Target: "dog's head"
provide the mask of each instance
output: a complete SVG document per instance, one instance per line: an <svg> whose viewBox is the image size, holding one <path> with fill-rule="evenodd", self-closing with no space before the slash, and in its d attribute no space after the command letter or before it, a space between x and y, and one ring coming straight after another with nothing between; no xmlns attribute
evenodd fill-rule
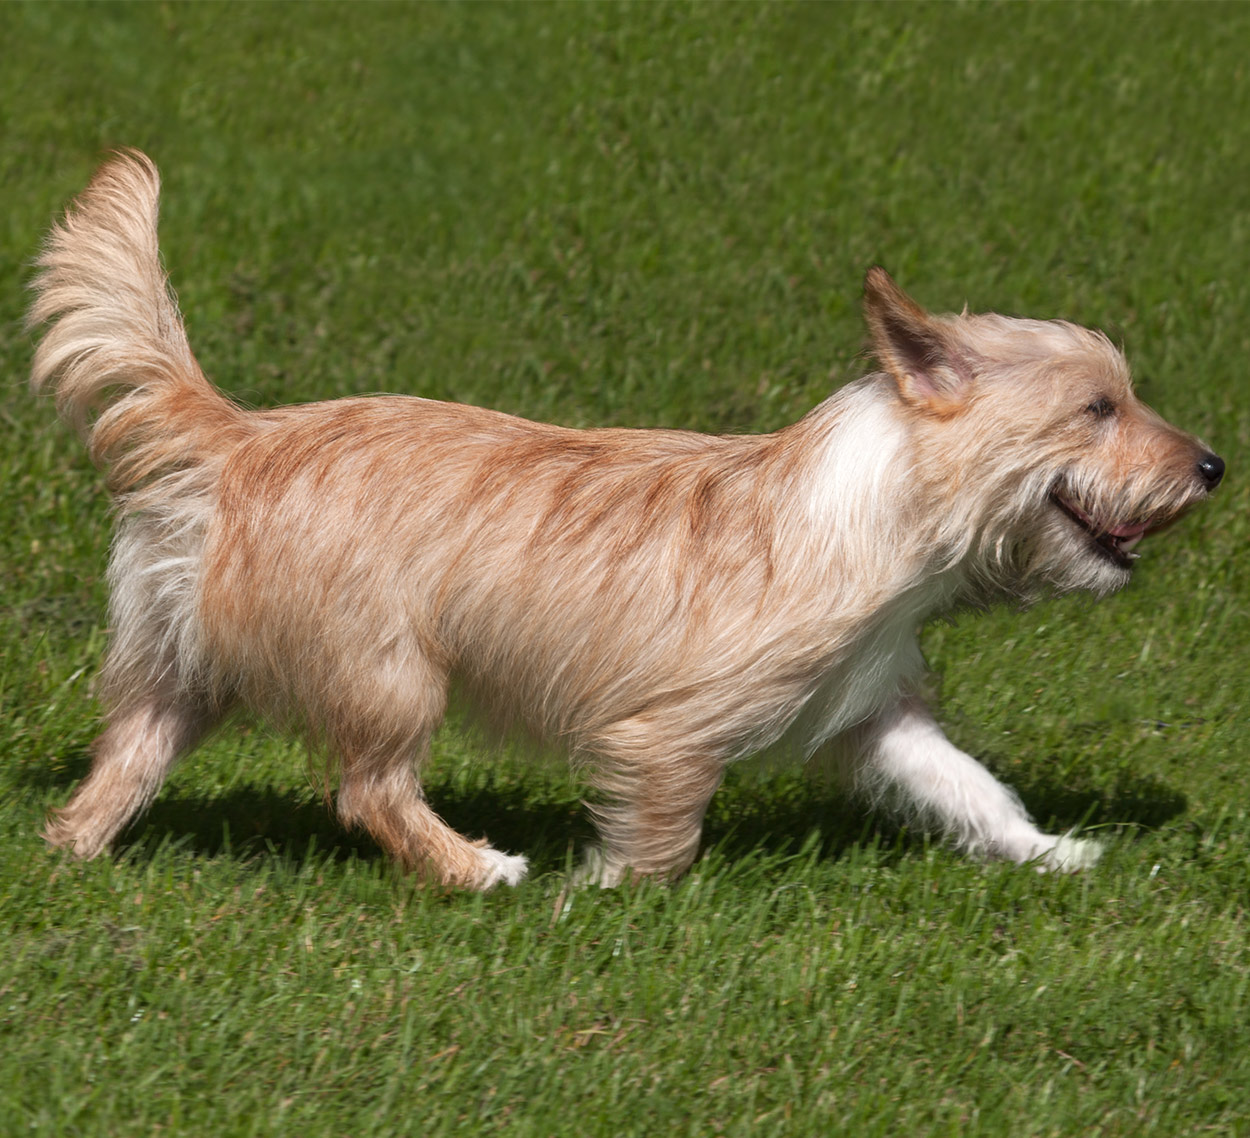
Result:
<svg viewBox="0 0 1250 1138"><path fill-rule="evenodd" d="M1225 463L1197 438L1167 423L1134 395L1126 360L1104 335L1065 322L1017 319L994 315L931 316L901 291L884 270L872 269L867 276L865 310L875 350L895 388L913 452L912 476L929 484L928 500L940 496L946 517L936 523L936 538L979 584L1020 594L1039 589L1111 591L1128 582L1141 538L1168 525L1213 491L1223 477Z"/></svg>

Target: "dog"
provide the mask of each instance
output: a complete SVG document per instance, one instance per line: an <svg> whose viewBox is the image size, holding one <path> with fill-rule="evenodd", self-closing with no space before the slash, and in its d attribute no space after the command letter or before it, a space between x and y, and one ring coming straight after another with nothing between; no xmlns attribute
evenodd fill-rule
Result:
<svg viewBox="0 0 1250 1138"><path fill-rule="evenodd" d="M193 356L157 250L158 171L142 153L113 155L50 234L38 262L29 327L48 325L33 359L32 387L49 392L106 475L119 517L109 568L111 634L98 688L106 719L88 775L46 825L46 841L86 858L98 855L156 794L173 763L240 710L301 737L336 765L338 817L366 829L399 865L443 886L481 891L525 877L527 861L455 833L423 798L418 773L454 682L494 719L564 750L589 773L598 838L584 875L598 884L681 875L697 856L704 813L729 763L776 744L829 758L869 800L904 803L911 817L970 854L1072 872L1097 860L1096 841L1040 832L1010 789L947 740L916 691L923 670L917 628L933 614L1078 590L1107 595L1130 580L1139 541L1205 499L1221 481L1225 464L1206 445L1158 417L1134 396L1125 359L1104 335L1061 321L927 313L877 267L866 275L864 311L879 370L841 388L796 423L769 435L713 436L676 430L566 429L476 407L385 395L248 412L210 385Z"/></svg>

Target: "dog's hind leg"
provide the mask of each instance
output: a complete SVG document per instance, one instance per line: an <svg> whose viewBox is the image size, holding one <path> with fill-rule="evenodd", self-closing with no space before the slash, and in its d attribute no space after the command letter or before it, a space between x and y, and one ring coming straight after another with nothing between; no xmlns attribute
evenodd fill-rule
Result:
<svg viewBox="0 0 1250 1138"><path fill-rule="evenodd" d="M162 696L154 694L126 704L111 716L107 728L92 744L93 762L88 776L80 783L66 806L53 812L43 832L48 843L70 849L76 857L91 858L105 850L126 824L152 801L176 760L192 748L217 721L218 714L184 696Z"/></svg>
<svg viewBox="0 0 1250 1138"><path fill-rule="evenodd" d="M327 740L341 762L336 807L344 824L363 826L400 866L432 883L483 892L499 884L516 885L527 875L527 859L495 850L484 840L471 842L446 824L424 799L417 771L428 752L430 737L444 715L447 678L415 650L401 658L379 659L353 683L347 677L339 693L339 707L335 722L326 725Z"/></svg>
<svg viewBox="0 0 1250 1138"><path fill-rule="evenodd" d="M92 744L93 766L66 806L53 812L43 834L51 844L68 848L77 856L91 858L102 852L131 819L152 801L175 762L197 744L227 713L232 699L209 694L202 680L195 680L203 663L196 650L194 607L203 505L195 500L172 500L150 514L134 514L123 521L114 543L110 566L112 638L100 676L101 697L109 710L106 728Z"/></svg>
<svg viewBox="0 0 1250 1138"><path fill-rule="evenodd" d="M724 774L724 761L717 755L684 754L679 741L664 737L643 720L628 720L603 733L596 746L602 765L594 782L609 802L592 807L601 843L588 851L578 875L579 882L611 887L628 878L652 877L664 880L676 878L689 868L698 853L705 811Z"/></svg>
<svg viewBox="0 0 1250 1138"><path fill-rule="evenodd" d="M404 747L389 754L367 753L345 754L337 801L338 814L346 825L362 825L400 866L435 884L483 892L499 884L516 885L527 875L526 858L497 851L484 840L470 841L447 825L423 798L410 749Z"/></svg>
<svg viewBox="0 0 1250 1138"><path fill-rule="evenodd" d="M1040 869L1075 871L1095 863L1102 851L1097 842L1041 833L1034 825L1016 795L995 779L985 767L948 741L926 707L917 699L905 698L864 727L855 777L861 789L888 801L898 797L925 824L944 832L958 847L969 852L1022 863L1035 861Z"/></svg>

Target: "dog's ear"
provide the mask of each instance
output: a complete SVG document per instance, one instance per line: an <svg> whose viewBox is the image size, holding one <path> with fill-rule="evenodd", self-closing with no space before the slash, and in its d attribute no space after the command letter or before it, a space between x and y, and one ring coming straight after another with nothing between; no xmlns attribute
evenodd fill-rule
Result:
<svg viewBox="0 0 1250 1138"><path fill-rule="evenodd" d="M893 378L904 401L918 408L942 416L956 413L964 402L972 383L972 369L968 358L961 350L951 324L933 317L902 291L884 269L875 266L868 271L865 283L865 316L878 359Z"/></svg>

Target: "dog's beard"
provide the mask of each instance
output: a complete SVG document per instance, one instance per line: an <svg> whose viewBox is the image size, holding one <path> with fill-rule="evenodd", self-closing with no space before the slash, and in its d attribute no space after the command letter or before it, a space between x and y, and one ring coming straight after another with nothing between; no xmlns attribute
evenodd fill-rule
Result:
<svg viewBox="0 0 1250 1138"><path fill-rule="evenodd" d="M1186 487L1174 476L1157 485L1126 483L1110 498L1082 489L1080 476L1060 475L1050 487L1039 531L1047 547L1056 551L1055 563L1047 575L1061 590L1078 589L1104 594L1126 585L1139 558L1138 547L1143 540L1180 518L1202 496L1198 490Z"/></svg>
<svg viewBox="0 0 1250 1138"><path fill-rule="evenodd" d="M1128 583L1136 556L1129 542L1135 545L1141 534L1126 540L1098 532L1070 511L1066 503L1050 499L1041 513L1037 524L1036 559L1032 568L1050 587L1060 592L1087 591L1100 596L1116 591Z"/></svg>
<svg viewBox="0 0 1250 1138"><path fill-rule="evenodd" d="M1082 591L1104 596L1123 587L1130 579L1137 556L1133 549L1141 535L1107 535L1085 521L1049 491L1039 499L1034 498L985 530L977 552L965 565L965 584L959 598L982 608L1000 601L1029 605L1047 596Z"/></svg>

